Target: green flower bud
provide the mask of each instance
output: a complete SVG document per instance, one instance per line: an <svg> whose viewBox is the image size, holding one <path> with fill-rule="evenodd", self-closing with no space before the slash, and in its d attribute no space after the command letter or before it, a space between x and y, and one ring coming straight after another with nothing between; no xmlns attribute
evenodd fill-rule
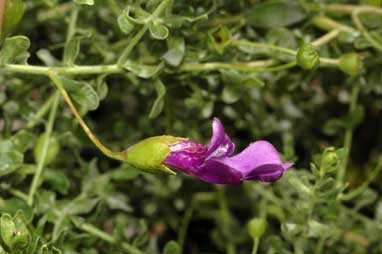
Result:
<svg viewBox="0 0 382 254"><path fill-rule="evenodd" d="M320 169L321 172L326 173L332 172L336 170L336 169L339 164L339 158L336 151L334 147L328 147L330 148L326 148L321 158Z"/></svg>
<svg viewBox="0 0 382 254"><path fill-rule="evenodd" d="M363 61L360 55L359 55L355 53L349 53L341 56L339 60L339 68L344 72L349 75L354 76L360 73L363 67Z"/></svg>
<svg viewBox="0 0 382 254"><path fill-rule="evenodd" d="M16 251L14 252L19 252L24 249L28 247L29 243L30 243L31 237L30 233L26 225L24 216L22 212L18 211L14 217L13 220L15 224L16 228L16 230L13 237L12 244L12 249Z"/></svg>
<svg viewBox="0 0 382 254"><path fill-rule="evenodd" d="M224 49L228 46L231 40L231 34L229 30L224 26L219 26L221 27L214 28L210 30L209 30L208 34L207 45L210 50L218 52L219 54L223 54L224 53Z"/></svg>
<svg viewBox="0 0 382 254"><path fill-rule="evenodd" d="M255 219L251 219L248 223L248 232L251 236L253 239L260 238L265 232L267 225L265 220L260 218L253 218Z"/></svg>
<svg viewBox="0 0 382 254"><path fill-rule="evenodd" d="M15 27L19 22L23 16L26 8L25 4L23 0L5 0L4 11L3 15L2 24L0 21L0 40L4 39Z"/></svg>
<svg viewBox="0 0 382 254"><path fill-rule="evenodd" d="M23 215L21 211L18 211L13 219L9 214L3 214L0 219L0 227L1 237L6 246L10 249L12 253L20 253L20 249L21 250L25 249L29 245L31 236L25 224L25 220Z"/></svg>
<svg viewBox="0 0 382 254"><path fill-rule="evenodd" d="M176 173L164 165L162 163L171 152L169 146L175 144L183 138L179 138L171 136L156 136L154 137L148 138L141 141L131 147L127 151L127 162L135 167L151 173L157 173L176 174Z"/></svg>
<svg viewBox="0 0 382 254"><path fill-rule="evenodd" d="M56 157L60 150L60 145L57 139L53 136L49 137L49 141L47 153L45 159L45 165L46 165L52 162ZM33 153L36 162L39 162L40 160L43 148L46 138L46 133L43 133L43 134L39 136L34 147Z"/></svg>
<svg viewBox="0 0 382 254"><path fill-rule="evenodd" d="M16 226L12 218L9 214L3 214L0 219L0 229L1 237L4 243L10 248L12 247L12 242L14 233L16 230Z"/></svg>
<svg viewBox="0 0 382 254"><path fill-rule="evenodd" d="M309 44L303 44L298 50L296 58L297 62L297 64L303 68L304 69L312 69L319 65L320 61L320 58L317 50L313 45Z"/></svg>

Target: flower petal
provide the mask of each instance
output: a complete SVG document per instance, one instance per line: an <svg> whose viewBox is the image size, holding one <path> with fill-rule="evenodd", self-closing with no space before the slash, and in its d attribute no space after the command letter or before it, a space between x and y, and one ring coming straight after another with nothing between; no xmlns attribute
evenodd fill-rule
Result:
<svg viewBox="0 0 382 254"><path fill-rule="evenodd" d="M198 170L204 162L206 156L206 152L208 148L204 145L191 141L187 140L183 140L169 147L171 151L164 161L164 164L169 167L174 169L178 169L183 171L186 173L194 174L196 170Z"/></svg>
<svg viewBox="0 0 382 254"><path fill-rule="evenodd" d="M258 180L266 182L275 181L280 178L284 174L282 173L294 164L292 163L283 163L278 152L272 144L266 141L258 141L251 144L244 150L236 156L229 158L224 158L220 159L221 162L229 167L241 172L244 180Z"/></svg>
<svg viewBox="0 0 382 254"><path fill-rule="evenodd" d="M228 135L226 134L223 126L221 122L218 118L214 118L212 127L213 131L209 147L207 153L208 158L221 158L229 156L234 152L235 147Z"/></svg>
<svg viewBox="0 0 382 254"><path fill-rule="evenodd" d="M246 180L256 180L266 182L272 182L278 180L283 174L285 170L281 164L265 164L265 165L255 168L251 171L246 174L244 178Z"/></svg>
<svg viewBox="0 0 382 254"><path fill-rule="evenodd" d="M211 159L206 162L195 174L195 176L202 180L210 183L221 184L240 184L243 177L241 173L233 168L225 164L219 159Z"/></svg>
<svg viewBox="0 0 382 254"><path fill-rule="evenodd" d="M224 159L224 162L234 168L240 171L245 175L254 169L267 164L282 164L281 158L280 158L279 154L272 144L266 141L261 140L250 144L247 148L237 155L233 157Z"/></svg>

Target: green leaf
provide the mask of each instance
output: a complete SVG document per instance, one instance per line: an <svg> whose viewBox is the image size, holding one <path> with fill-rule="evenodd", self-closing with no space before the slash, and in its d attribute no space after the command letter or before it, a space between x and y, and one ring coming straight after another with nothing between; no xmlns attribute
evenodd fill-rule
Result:
<svg viewBox="0 0 382 254"><path fill-rule="evenodd" d="M133 211L132 207L129 205L128 204L128 200L126 196L122 194L118 193L114 193L113 195L109 195L105 197L105 200L107 204L110 209L120 210L122 211L129 212Z"/></svg>
<svg viewBox="0 0 382 254"><path fill-rule="evenodd" d="M105 99L108 93L109 89L108 90L108 85L105 79L106 77L106 75L100 75L95 81L95 88L100 100L101 100Z"/></svg>
<svg viewBox="0 0 382 254"><path fill-rule="evenodd" d="M48 149L45 159L44 164L47 165L55 160L58 153L59 153L60 149L60 145L58 141L54 136L50 136L49 138ZM47 138L46 133L43 133L43 134L39 136L35 144L33 151L35 161L39 164L40 160L43 148L46 138Z"/></svg>
<svg viewBox="0 0 382 254"><path fill-rule="evenodd" d="M205 119L210 118L212 115L214 108L215 104L214 101L209 101L205 103L202 107L201 112L201 116Z"/></svg>
<svg viewBox="0 0 382 254"><path fill-rule="evenodd" d="M86 197L80 196L69 202L66 201L60 204L62 210L63 208L65 212L68 215L77 215L89 213L91 211L92 211L99 202L99 199L97 198L90 199Z"/></svg>
<svg viewBox="0 0 382 254"><path fill-rule="evenodd" d="M0 142L0 177L9 174L13 172L22 165L24 157L23 153L20 152L16 147L13 142L9 141L4 141Z"/></svg>
<svg viewBox="0 0 382 254"><path fill-rule="evenodd" d="M245 18L249 24L255 27L262 28L266 28L283 27L295 24L305 19L306 18L306 14L304 10L297 2L293 1L268 1L254 5L254 7L245 13Z"/></svg>
<svg viewBox="0 0 382 254"><path fill-rule="evenodd" d="M3 213L14 214L18 212L20 210L22 210L26 219L26 220L30 221L31 220L33 216L33 212L30 206L23 200L16 198L11 198L4 200L0 199L0 214Z"/></svg>
<svg viewBox="0 0 382 254"><path fill-rule="evenodd" d="M130 71L137 76L143 78L150 78L157 74L163 67L164 66L163 63L162 63L158 65L145 65L129 60L125 63L124 68Z"/></svg>
<svg viewBox="0 0 382 254"><path fill-rule="evenodd" d="M170 240L172 241L167 242L165 246L164 245L163 254L181 254L181 250L179 245L176 241Z"/></svg>
<svg viewBox="0 0 382 254"><path fill-rule="evenodd" d="M157 93L157 97L153 105L149 114L149 118L152 119L158 117L161 112L162 112L164 105L164 100L166 93L166 88L162 82L158 79L154 84Z"/></svg>
<svg viewBox="0 0 382 254"><path fill-rule="evenodd" d="M43 174L44 182L48 183L51 187L51 188L64 195L68 194L71 183L68 176L63 172L59 170L51 169L46 169Z"/></svg>
<svg viewBox="0 0 382 254"><path fill-rule="evenodd" d="M2 25L2 29L0 26L0 41L8 35L15 27L19 22L23 16L26 8L24 1L25 0L6 0L5 3L4 13Z"/></svg>
<svg viewBox="0 0 382 254"><path fill-rule="evenodd" d="M162 24L153 22L149 25L149 30L152 37L152 38L160 40L163 40L167 38L169 34L169 31L167 27Z"/></svg>
<svg viewBox="0 0 382 254"><path fill-rule="evenodd" d="M244 91L242 84L242 77L240 73L236 71L230 70L225 70L223 71L222 72L222 79L225 85L223 89L222 95L222 99L225 103L230 104L237 102L241 97Z"/></svg>
<svg viewBox="0 0 382 254"><path fill-rule="evenodd" d="M94 0L74 0L75 3L85 5L94 5Z"/></svg>
<svg viewBox="0 0 382 254"><path fill-rule="evenodd" d="M185 42L183 37L169 37L167 40L168 50L162 57L166 62L168 64L175 67L180 65L185 56L186 48Z"/></svg>
<svg viewBox="0 0 382 254"><path fill-rule="evenodd" d="M118 17L117 22L119 27L124 34L129 34L135 27L135 22L130 18L128 10L126 10Z"/></svg>
<svg viewBox="0 0 382 254"><path fill-rule="evenodd" d="M65 46L64 52L63 59L64 64L69 65L73 65L79 53L80 49L80 44L81 38L79 37L74 37L70 40L69 40Z"/></svg>
<svg viewBox="0 0 382 254"><path fill-rule="evenodd" d="M322 130L327 135L332 136L337 134L344 129L344 124L343 120L342 120L338 118L332 118L325 122L325 123Z"/></svg>
<svg viewBox="0 0 382 254"><path fill-rule="evenodd" d="M81 82L65 78L59 75L59 79L67 90L72 98L77 103L81 106L88 110L94 110L98 108L99 104L99 98L97 93L96 92L90 84L86 82Z"/></svg>
<svg viewBox="0 0 382 254"><path fill-rule="evenodd" d="M17 62L25 62L28 57L29 57L29 53L26 51L28 50L30 46L30 39L24 36L13 36L15 37L8 38L6 39L2 48L0 52L0 65L7 64L9 64Z"/></svg>
<svg viewBox="0 0 382 254"><path fill-rule="evenodd" d="M361 105L357 105L357 106L353 111L348 114L344 120L344 124L346 128L350 129L354 129L355 128L363 121L365 113L364 107Z"/></svg>

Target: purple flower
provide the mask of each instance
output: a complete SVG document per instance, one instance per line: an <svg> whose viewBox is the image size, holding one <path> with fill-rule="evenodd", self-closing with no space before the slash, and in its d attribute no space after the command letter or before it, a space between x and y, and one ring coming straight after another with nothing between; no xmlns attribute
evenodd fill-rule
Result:
<svg viewBox="0 0 382 254"><path fill-rule="evenodd" d="M164 165L170 168L180 170L186 173L194 176L206 182L220 184L239 184L245 180L256 180L266 182L272 182L278 180L288 168L294 164L289 162L283 163L279 154L272 144L263 140L252 143L244 150L240 153L232 157L230 157L234 151L235 147L231 140L225 132L222 124L219 119L215 118L213 122L213 131L211 140L209 146L186 140L181 140L169 146L171 152L167 156L163 162Z"/></svg>

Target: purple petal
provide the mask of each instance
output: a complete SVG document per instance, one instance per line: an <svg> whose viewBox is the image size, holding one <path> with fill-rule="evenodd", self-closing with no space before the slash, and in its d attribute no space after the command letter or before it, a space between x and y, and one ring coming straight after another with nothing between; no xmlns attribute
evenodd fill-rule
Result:
<svg viewBox="0 0 382 254"><path fill-rule="evenodd" d="M219 159L211 159L206 162L195 174L195 176L202 180L210 183L219 184L240 184L243 177L241 173L233 168L225 164Z"/></svg>
<svg viewBox="0 0 382 254"><path fill-rule="evenodd" d="M266 141L258 141L251 144L243 151L239 154L233 157L229 158L222 158L220 161L224 164L241 172L245 180L254 180L267 181L274 181L280 178L285 170L292 166L294 163L283 163L281 159L279 154L272 144Z"/></svg>
<svg viewBox="0 0 382 254"><path fill-rule="evenodd" d="M284 171L293 166L295 164L291 162L285 162L287 163L283 163L282 166L284 170Z"/></svg>
<svg viewBox="0 0 382 254"><path fill-rule="evenodd" d="M187 173L194 174L196 170L198 170L204 162L205 158L206 158L207 146L192 141L186 140L182 140L176 144L169 147L171 152L166 158L164 162L165 165L171 168L178 169L183 171Z"/></svg>
<svg viewBox="0 0 382 254"><path fill-rule="evenodd" d="M248 180L256 180L264 182L274 182L281 178L284 172L285 171L275 171L275 172L267 174L258 175L250 179L245 179Z"/></svg>
<svg viewBox="0 0 382 254"><path fill-rule="evenodd" d="M209 147L207 153L208 158L221 158L229 156L234 152L235 147L231 140L226 133L225 134L224 128L221 122L218 118L214 118L212 127L213 131Z"/></svg>
<svg viewBox="0 0 382 254"><path fill-rule="evenodd" d="M244 179L247 180L257 180L265 182L272 182L277 180L282 176L284 172L284 168L279 164L266 164L264 165L256 168L245 175Z"/></svg>

